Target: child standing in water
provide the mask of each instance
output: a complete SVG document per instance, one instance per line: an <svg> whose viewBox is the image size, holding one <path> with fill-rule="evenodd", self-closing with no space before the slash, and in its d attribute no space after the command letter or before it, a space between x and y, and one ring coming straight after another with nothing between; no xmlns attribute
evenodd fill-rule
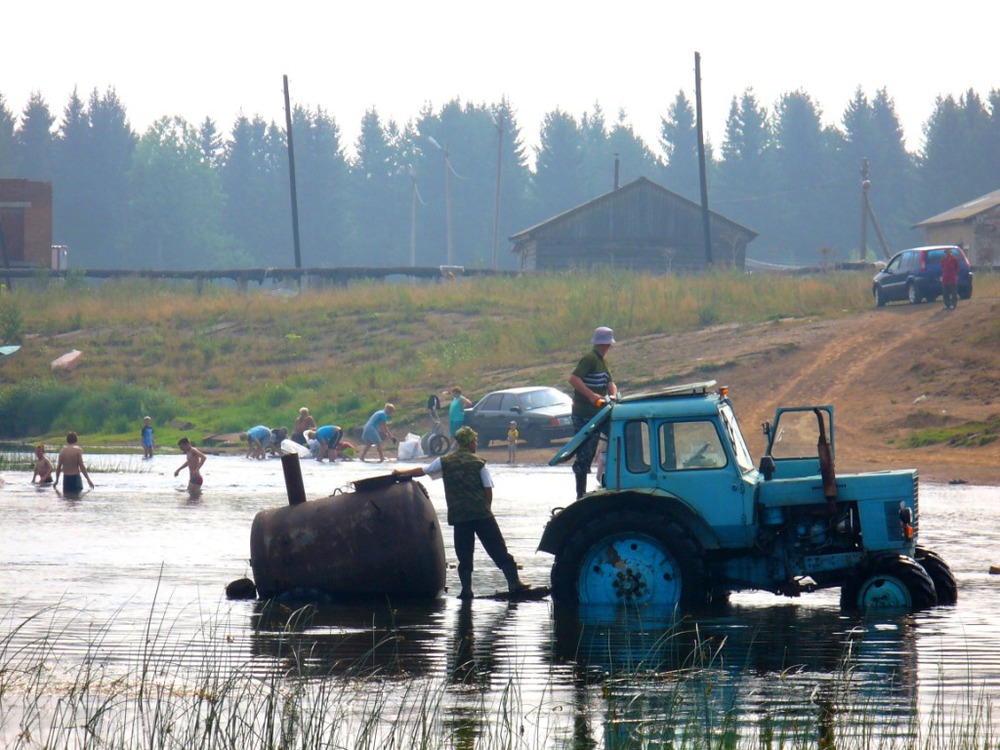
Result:
<svg viewBox="0 0 1000 750"><path fill-rule="evenodd" d="M189 493L193 496L200 494L203 482L203 478L200 473L201 468L207 459L206 455L193 446L187 437L182 437L178 442L178 446L182 452L186 454L185 461L174 473L175 478L186 466L189 470L189 479L187 488Z"/></svg>
<svg viewBox="0 0 1000 750"><path fill-rule="evenodd" d="M145 416L143 419L143 426L141 429L141 437L144 453L144 458L149 459L153 457L153 450L154 446L153 437L153 428L151 422L151 417Z"/></svg>
<svg viewBox="0 0 1000 750"><path fill-rule="evenodd" d="M514 464L516 459L516 452L519 435L518 426L516 420L510 420L507 436L508 452L508 464Z"/></svg>
<svg viewBox="0 0 1000 750"><path fill-rule="evenodd" d="M36 481L42 485L53 483L53 466L50 460L46 457L44 444L38 444L35 449L36 460L32 480L33 485Z"/></svg>

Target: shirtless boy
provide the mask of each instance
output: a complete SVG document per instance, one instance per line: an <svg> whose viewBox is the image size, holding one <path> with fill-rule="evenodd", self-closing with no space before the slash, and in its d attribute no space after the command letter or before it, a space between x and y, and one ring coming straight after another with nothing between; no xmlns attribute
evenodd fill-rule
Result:
<svg viewBox="0 0 1000 750"><path fill-rule="evenodd" d="M81 476L86 479L90 488L94 489L94 483L90 478L84 463L82 448L77 444L78 440L77 434L71 430L66 437L67 444L59 451L54 481L54 486L57 490L60 474L63 474L63 492L67 494L79 494L83 489Z"/></svg>
<svg viewBox="0 0 1000 750"><path fill-rule="evenodd" d="M187 456L183 464L175 471L174 476L178 476L181 471L186 467L189 469L189 480L187 488L190 494L195 495L200 493L203 482L203 478L200 473L201 468L207 459L206 455L192 445L190 441L187 437L182 437L178 442L178 447Z"/></svg>
<svg viewBox="0 0 1000 750"><path fill-rule="evenodd" d="M53 466L51 462L45 454L45 448L44 444L38 444L35 449L36 460L32 480L33 485L36 481L40 484L44 485L53 483Z"/></svg>

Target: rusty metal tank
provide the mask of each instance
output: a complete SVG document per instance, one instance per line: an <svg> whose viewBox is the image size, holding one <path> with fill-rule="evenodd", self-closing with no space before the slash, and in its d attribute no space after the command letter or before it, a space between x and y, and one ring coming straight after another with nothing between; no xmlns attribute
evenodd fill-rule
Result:
<svg viewBox="0 0 1000 750"><path fill-rule="evenodd" d="M446 566L442 534L437 515L424 487L416 482L390 475L354 482L355 490L307 502L302 491L295 493L286 468L286 482L289 486L289 505L258 512L251 527L251 564L258 594L262 599L300 591L315 591L335 598L371 595L425 598L436 598L445 588Z"/></svg>

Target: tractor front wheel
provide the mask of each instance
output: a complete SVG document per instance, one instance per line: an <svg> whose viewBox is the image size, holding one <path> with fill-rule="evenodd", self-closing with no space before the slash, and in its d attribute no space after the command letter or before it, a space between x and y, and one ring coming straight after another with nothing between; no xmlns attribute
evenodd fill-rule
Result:
<svg viewBox="0 0 1000 750"><path fill-rule="evenodd" d="M924 569L933 581L938 605L953 605L957 603L958 595L956 580L949 566L939 555L932 551L918 546L915 555L915 559Z"/></svg>
<svg viewBox="0 0 1000 750"><path fill-rule="evenodd" d="M911 558L901 555L893 557L885 557L877 559L857 571L841 587L841 609L864 612L877 609L902 610L913 612L933 607L938 603L934 582L922 566Z"/></svg>

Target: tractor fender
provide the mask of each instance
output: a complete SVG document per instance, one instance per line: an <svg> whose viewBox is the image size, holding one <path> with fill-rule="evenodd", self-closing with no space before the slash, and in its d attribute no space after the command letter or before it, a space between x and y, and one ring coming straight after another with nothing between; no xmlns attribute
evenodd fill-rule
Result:
<svg viewBox="0 0 1000 750"><path fill-rule="evenodd" d="M564 508L556 508L544 530L538 547L539 551L558 555L575 531L597 516L625 511L632 511L671 518L684 525L697 540L704 550L715 550L721 546L718 537L700 514L675 495L655 490L634 489L626 491L600 491L589 494Z"/></svg>

